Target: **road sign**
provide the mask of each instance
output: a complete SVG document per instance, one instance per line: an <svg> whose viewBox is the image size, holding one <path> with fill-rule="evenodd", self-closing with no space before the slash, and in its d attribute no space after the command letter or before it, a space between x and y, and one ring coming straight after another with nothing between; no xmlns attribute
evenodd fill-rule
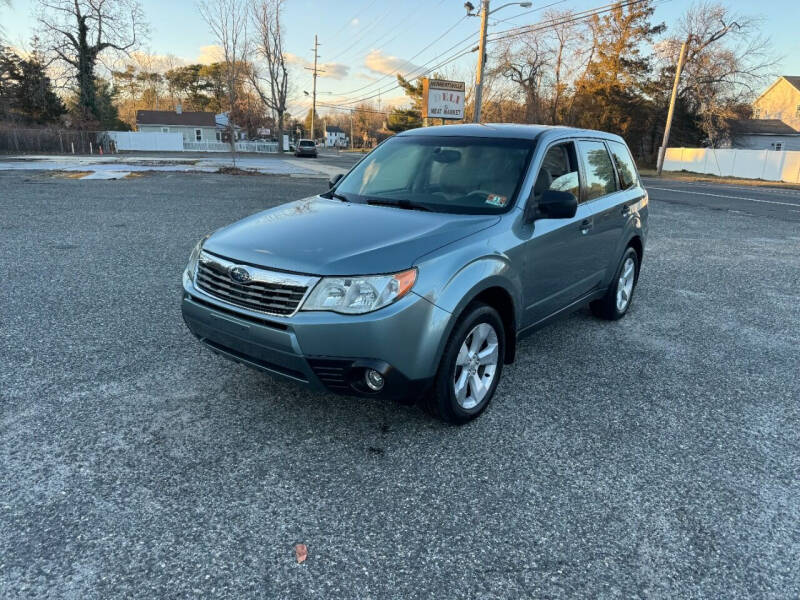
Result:
<svg viewBox="0 0 800 600"><path fill-rule="evenodd" d="M465 83L461 81L453 81L424 78L422 98L423 104L423 117L460 120L464 118Z"/></svg>

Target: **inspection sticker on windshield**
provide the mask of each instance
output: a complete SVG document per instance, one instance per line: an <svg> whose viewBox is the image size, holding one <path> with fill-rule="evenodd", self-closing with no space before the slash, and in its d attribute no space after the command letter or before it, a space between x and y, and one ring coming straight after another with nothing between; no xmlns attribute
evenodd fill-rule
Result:
<svg viewBox="0 0 800 600"><path fill-rule="evenodd" d="M507 203L507 197L502 195L494 194L489 194L486 199L485 203L498 207L504 207Z"/></svg>

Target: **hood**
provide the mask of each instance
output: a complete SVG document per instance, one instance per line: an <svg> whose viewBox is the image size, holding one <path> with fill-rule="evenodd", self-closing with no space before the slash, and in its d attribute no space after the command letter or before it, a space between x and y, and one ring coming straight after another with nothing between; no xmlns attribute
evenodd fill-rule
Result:
<svg viewBox="0 0 800 600"><path fill-rule="evenodd" d="M316 275L349 275L397 272L412 267L416 258L497 223L500 217L494 215L464 215L428 212L344 202L317 196L283 205L256 214L215 232L204 244L204 249L231 260L279 270Z"/></svg>

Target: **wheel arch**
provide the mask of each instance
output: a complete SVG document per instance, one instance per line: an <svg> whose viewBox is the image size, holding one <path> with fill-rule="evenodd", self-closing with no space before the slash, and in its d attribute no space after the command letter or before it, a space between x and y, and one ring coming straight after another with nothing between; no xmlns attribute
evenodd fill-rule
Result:
<svg viewBox="0 0 800 600"><path fill-rule="evenodd" d="M514 300L520 296L515 292L513 282L497 275L475 282L466 293L460 293L458 301L451 307L443 307L452 315L439 343L436 356L437 364L440 362L446 345L453 331L469 306L475 302L479 302L489 305L497 311L504 326L505 340L505 353L504 364L510 364L514 360L516 353L517 332L520 317L519 312L520 308L519 303Z"/></svg>

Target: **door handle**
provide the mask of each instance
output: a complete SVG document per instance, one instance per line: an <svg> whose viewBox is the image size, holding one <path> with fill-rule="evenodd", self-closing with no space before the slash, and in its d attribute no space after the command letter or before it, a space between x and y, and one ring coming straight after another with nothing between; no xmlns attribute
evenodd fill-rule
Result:
<svg viewBox="0 0 800 600"><path fill-rule="evenodd" d="M585 219L581 222L580 226L580 230L583 235L587 234L593 226L593 221L589 219Z"/></svg>

